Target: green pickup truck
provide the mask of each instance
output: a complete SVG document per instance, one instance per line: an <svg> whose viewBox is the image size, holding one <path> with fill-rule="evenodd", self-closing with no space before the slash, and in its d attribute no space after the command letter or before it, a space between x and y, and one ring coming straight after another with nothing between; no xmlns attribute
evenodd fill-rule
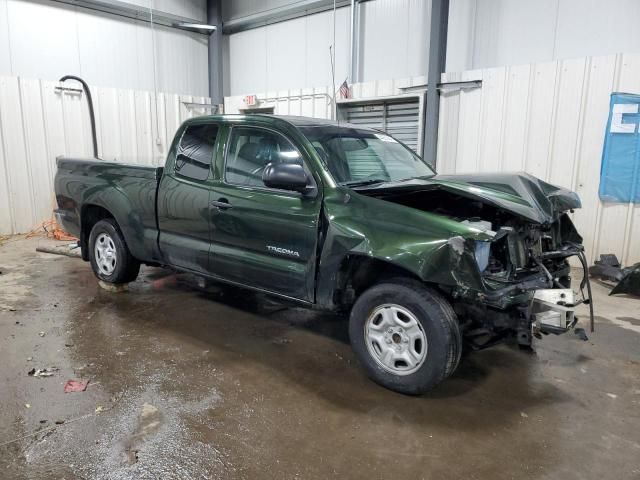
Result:
<svg viewBox="0 0 640 480"><path fill-rule="evenodd" d="M586 265L580 238L567 213L581 204L576 194L525 174L438 175L410 149L382 131L317 119L263 115L226 115L200 117L186 121L175 134L164 168L58 157L55 181L58 220L66 230L78 237L83 259L90 262L96 276L104 282L119 283L135 281L141 264L164 266L281 297L314 308L348 313L352 347L372 380L402 393L417 394L427 391L452 374L460 361L463 339L474 348L483 348L509 336L528 347L534 335L566 332L575 325L574 306L591 300L583 293L581 300L574 298L568 257L575 256Z"/></svg>

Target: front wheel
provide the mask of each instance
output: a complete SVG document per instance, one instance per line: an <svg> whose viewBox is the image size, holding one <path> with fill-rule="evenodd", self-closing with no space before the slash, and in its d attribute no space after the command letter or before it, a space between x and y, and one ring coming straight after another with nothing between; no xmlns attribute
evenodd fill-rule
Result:
<svg viewBox="0 0 640 480"><path fill-rule="evenodd" d="M116 222L111 219L104 219L97 222L91 230L88 244L90 262L95 275L101 280L110 283L118 284L131 282L135 280L139 272L140 264L130 253L123 236Z"/></svg>
<svg viewBox="0 0 640 480"><path fill-rule="evenodd" d="M371 378L386 388L406 394L421 394L431 389L453 373L459 361L462 347L458 320L450 304L437 292L416 281L408 279L393 279L370 288L357 299L351 311L349 329L351 344L357 356Z"/></svg>

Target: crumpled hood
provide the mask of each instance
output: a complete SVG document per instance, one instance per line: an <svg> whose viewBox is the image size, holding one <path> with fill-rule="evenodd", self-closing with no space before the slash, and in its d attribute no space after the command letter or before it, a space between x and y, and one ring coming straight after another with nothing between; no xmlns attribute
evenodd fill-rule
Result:
<svg viewBox="0 0 640 480"><path fill-rule="evenodd" d="M561 213L568 210L581 207L581 201L577 194L567 189L550 184L524 172L518 173L438 175L430 178L383 184L370 190L400 191L440 189L473 199L477 199L505 210L539 224L551 223L556 220Z"/></svg>

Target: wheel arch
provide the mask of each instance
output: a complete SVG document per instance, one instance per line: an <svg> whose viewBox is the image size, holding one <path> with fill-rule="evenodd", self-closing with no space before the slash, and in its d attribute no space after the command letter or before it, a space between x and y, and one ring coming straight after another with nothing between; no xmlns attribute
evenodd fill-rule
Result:
<svg viewBox="0 0 640 480"><path fill-rule="evenodd" d="M333 300L336 305L347 308L351 306L359 295L370 287L387 279L396 278L407 278L429 285L422 281L418 275L410 270L391 262L371 256L351 253L345 256L340 263L333 288Z"/></svg>
<svg viewBox="0 0 640 480"><path fill-rule="evenodd" d="M89 261L89 237L94 225L99 221L105 219L111 219L118 223L114 215L106 208L97 204L90 203L82 205L80 217L81 222L80 241L82 260Z"/></svg>

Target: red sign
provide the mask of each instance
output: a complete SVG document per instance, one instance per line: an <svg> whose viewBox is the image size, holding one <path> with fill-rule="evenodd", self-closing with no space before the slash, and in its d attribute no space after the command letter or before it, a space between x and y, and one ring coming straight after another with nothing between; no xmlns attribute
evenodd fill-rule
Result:
<svg viewBox="0 0 640 480"><path fill-rule="evenodd" d="M244 97L244 102L246 106L254 106L258 104L258 100L256 95L248 95Z"/></svg>

